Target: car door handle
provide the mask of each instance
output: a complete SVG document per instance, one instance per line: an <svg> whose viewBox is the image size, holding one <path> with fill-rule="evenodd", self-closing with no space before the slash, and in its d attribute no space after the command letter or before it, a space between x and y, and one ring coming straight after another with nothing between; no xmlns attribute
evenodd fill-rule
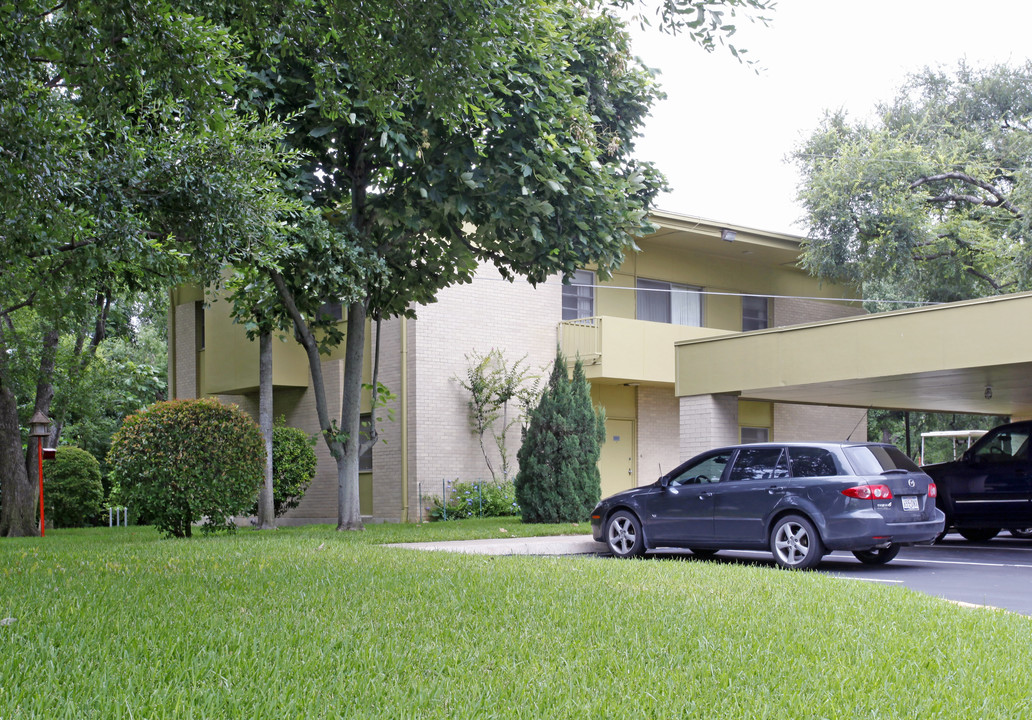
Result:
<svg viewBox="0 0 1032 720"><path fill-rule="evenodd" d="M773 495L776 494L782 494L786 492L787 488L783 486L770 486L768 489L768 493Z"/></svg>
<svg viewBox="0 0 1032 720"><path fill-rule="evenodd" d="M702 492L698 495L699 499L703 499L708 498L713 496L713 492Z"/></svg>

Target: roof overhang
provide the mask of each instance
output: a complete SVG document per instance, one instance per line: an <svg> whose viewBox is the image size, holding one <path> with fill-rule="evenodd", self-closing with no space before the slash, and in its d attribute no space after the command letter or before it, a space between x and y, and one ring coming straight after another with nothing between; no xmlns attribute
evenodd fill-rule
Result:
<svg viewBox="0 0 1032 720"><path fill-rule="evenodd" d="M1032 332L1027 331L1032 312L1032 293L1022 293L907 310L681 342L675 345L676 395L732 393L751 399L810 404L1024 416L1032 416Z"/></svg>

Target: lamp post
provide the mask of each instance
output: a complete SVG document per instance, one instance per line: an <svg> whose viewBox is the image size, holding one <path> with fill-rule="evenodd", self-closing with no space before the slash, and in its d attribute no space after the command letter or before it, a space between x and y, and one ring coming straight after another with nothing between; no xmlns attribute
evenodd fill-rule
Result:
<svg viewBox="0 0 1032 720"><path fill-rule="evenodd" d="M45 536L44 500L43 493L43 439L49 436L50 428L50 420L43 412L37 410L30 420L30 437L36 438L37 444L39 491L40 521L40 531L41 537Z"/></svg>

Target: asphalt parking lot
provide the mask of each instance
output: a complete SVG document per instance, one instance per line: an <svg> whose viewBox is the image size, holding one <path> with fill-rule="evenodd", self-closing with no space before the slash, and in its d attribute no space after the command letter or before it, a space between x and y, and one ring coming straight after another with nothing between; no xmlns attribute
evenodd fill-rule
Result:
<svg viewBox="0 0 1032 720"><path fill-rule="evenodd" d="M897 558L883 566L864 566L848 552L835 552L826 556L815 571L858 581L901 586L963 604L992 607L1032 616L1032 540L1011 539L1004 533L998 538L985 543L971 543L956 535L949 535L938 545L903 548ZM748 551L725 551L711 559L694 561L740 563L777 567L768 553ZM689 552L660 550L651 555L657 559L670 558L692 559Z"/></svg>
<svg viewBox="0 0 1032 720"><path fill-rule="evenodd" d="M1016 539L1003 532L996 539L983 543L971 543L952 533L937 545L903 548L897 558L883 566L864 566L848 552L837 552L827 555L815 572L859 581L901 586L959 603L998 608L1032 617L1032 539ZM605 546L595 542L588 536L561 537L488 540L408 544L408 548L499 555L524 554L539 555L607 555ZM689 551L661 550L648 553L645 557L658 561L708 562L737 563L766 566L775 572L776 566L769 553L749 551L724 551L709 559L695 558Z"/></svg>

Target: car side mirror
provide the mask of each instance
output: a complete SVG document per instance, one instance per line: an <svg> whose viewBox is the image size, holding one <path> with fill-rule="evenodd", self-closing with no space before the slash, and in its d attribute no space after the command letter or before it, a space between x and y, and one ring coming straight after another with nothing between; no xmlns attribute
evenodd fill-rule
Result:
<svg viewBox="0 0 1032 720"><path fill-rule="evenodd" d="M969 450L965 450L961 457L962 461L963 461L969 464L974 464L976 461L976 457L970 448Z"/></svg>
<svg viewBox="0 0 1032 720"><path fill-rule="evenodd" d="M665 488L669 486L670 478L666 475L662 475L658 480L659 486Z"/></svg>

